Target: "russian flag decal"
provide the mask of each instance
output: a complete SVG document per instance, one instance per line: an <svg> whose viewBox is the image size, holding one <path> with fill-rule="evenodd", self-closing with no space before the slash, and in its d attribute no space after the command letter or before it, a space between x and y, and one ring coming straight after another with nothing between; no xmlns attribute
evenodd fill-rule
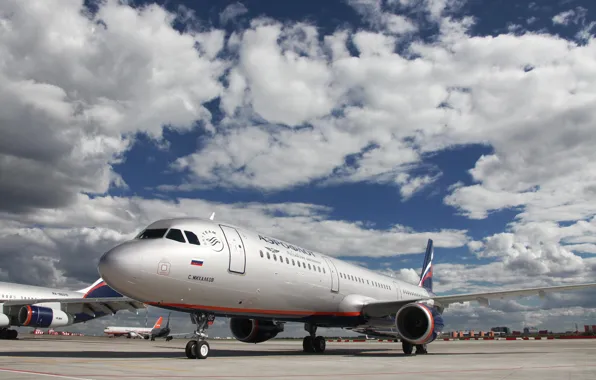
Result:
<svg viewBox="0 0 596 380"><path fill-rule="evenodd" d="M196 266L203 266L203 260L197 259L192 259L191 261L191 265Z"/></svg>

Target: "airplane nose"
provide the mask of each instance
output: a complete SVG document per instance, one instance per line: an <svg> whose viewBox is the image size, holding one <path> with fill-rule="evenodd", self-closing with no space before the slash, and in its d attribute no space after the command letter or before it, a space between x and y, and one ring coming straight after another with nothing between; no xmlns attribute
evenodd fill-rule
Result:
<svg viewBox="0 0 596 380"><path fill-rule="evenodd" d="M141 256L139 252L135 247L125 243L114 248L105 253L100 259L98 265L98 271L104 281L112 288L121 293L123 293L121 289L126 288L124 284L134 282L141 273Z"/></svg>

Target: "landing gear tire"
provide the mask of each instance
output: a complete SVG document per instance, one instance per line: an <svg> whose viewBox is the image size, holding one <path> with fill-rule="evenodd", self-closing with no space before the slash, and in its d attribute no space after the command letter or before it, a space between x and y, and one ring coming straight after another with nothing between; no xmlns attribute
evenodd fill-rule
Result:
<svg viewBox="0 0 596 380"><path fill-rule="evenodd" d="M4 329L0 330L0 339L3 340L16 340L18 336L18 331L10 329Z"/></svg>
<svg viewBox="0 0 596 380"><path fill-rule="evenodd" d="M307 353L311 353L315 352L313 339L312 338L311 336L305 336L303 340L303 351Z"/></svg>
<svg viewBox="0 0 596 380"><path fill-rule="evenodd" d="M167 342L173 339L173 337L169 336L167 337L166 337L165 341Z"/></svg>
<svg viewBox="0 0 596 380"><path fill-rule="evenodd" d="M193 340L192 340L188 342L185 348L185 353L188 359L196 359L196 351L197 341Z"/></svg>
<svg viewBox="0 0 596 380"><path fill-rule="evenodd" d="M428 354L428 352L426 348L426 345L416 345L416 355L421 355Z"/></svg>
<svg viewBox="0 0 596 380"><path fill-rule="evenodd" d="M207 341L200 341L195 345L194 346L194 356L198 359L206 359L208 356L210 351L210 347Z"/></svg>
<svg viewBox="0 0 596 380"><path fill-rule="evenodd" d="M317 336L314 340L313 342L314 352L319 353L324 353L325 351L326 346L326 342L325 338L321 336Z"/></svg>
<svg viewBox="0 0 596 380"><path fill-rule="evenodd" d="M411 355L413 351L414 346L410 343L405 341L402 341L402 349L405 355Z"/></svg>

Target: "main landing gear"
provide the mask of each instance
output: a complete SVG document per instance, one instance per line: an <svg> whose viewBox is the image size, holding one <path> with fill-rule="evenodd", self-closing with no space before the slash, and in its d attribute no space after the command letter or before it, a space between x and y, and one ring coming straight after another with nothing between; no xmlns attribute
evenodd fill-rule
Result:
<svg viewBox="0 0 596 380"><path fill-rule="evenodd" d="M320 336L316 336L317 325L306 323L304 328L309 334L308 336L304 337L303 342L303 351L309 353L324 353L326 346L326 341L324 337Z"/></svg>
<svg viewBox="0 0 596 380"><path fill-rule="evenodd" d="M195 333L196 339L191 340L186 344L185 352L188 359L206 359L210 351L210 347L206 339L208 336L205 332L210 324L214 321L216 315L204 313L191 313L191 319L197 326Z"/></svg>
<svg viewBox="0 0 596 380"><path fill-rule="evenodd" d="M2 328L0 330L0 340L13 340L17 339L18 335L18 331L10 329Z"/></svg>
<svg viewBox="0 0 596 380"><path fill-rule="evenodd" d="M402 340L402 348L405 355L411 355L413 351L414 346L416 347L416 351L415 353L416 355L423 354L427 354L428 352L426 346L426 344L422 345L413 345L412 343L405 341Z"/></svg>

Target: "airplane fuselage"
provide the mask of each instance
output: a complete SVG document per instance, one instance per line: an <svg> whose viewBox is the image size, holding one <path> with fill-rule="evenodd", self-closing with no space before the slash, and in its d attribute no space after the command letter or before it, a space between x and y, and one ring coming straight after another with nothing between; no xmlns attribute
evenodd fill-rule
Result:
<svg viewBox="0 0 596 380"><path fill-rule="evenodd" d="M361 319L362 300L385 300L389 301L426 298L430 295L427 290L329 256L246 229L199 219L159 220L152 224L138 237L115 248L117 255L105 254L101 262L109 264L110 271L100 271L112 288L125 295L151 305L178 311L206 311L218 316L238 316L279 321L311 321L320 326L359 326L366 322ZM175 229L178 241L163 236ZM394 321L388 321L383 326L394 326ZM116 259L121 261L107 263Z"/></svg>

